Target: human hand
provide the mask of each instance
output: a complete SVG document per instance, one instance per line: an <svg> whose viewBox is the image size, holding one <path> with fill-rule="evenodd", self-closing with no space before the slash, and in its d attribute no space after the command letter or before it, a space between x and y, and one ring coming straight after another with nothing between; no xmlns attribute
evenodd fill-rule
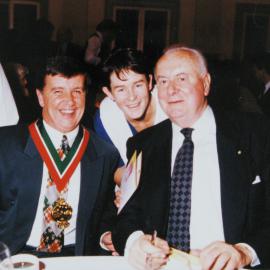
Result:
<svg viewBox="0 0 270 270"><path fill-rule="evenodd" d="M250 264L252 260L252 256L250 250L241 244L231 245L221 241L217 241L212 243L205 248L201 250L191 250L191 254L199 257L202 265L202 270L219 270L223 269L226 270L230 270L239 269L245 266Z"/></svg>
<svg viewBox="0 0 270 270"><path fill-rule="evenodd" d="M114 203L117 208L119 208L121 199L121 192L119 188L115 193L115 198Z"/></svg>
<svg viewBox="0 0 270 270"><path fill-rule="evenodd" d="M102 244L110 251L111 251L113 256L119 256L119 255L116 251L113 244L112 240L112 236L111 232L106 232L103 236L101 240Z"/></svg>
<svg viewBox="0 0 270 270"><path fill-rule="evenodd" d="M114 181L117 186L120 187L121 183L125 170L125 166L124 166L117 168L117 169L114 174Z"/></svg>
<svg viewBox="0 0 270 270"><path fill-rule="evenodd" d="M152 236L150 235L143 235L138 239L137 239L129 249L128 260L131 264L131 265L137 269L145 269L149 270L159 269L168 262L169 247L166 241L159 238L155 238L155 245L151 242Z"/></svg>

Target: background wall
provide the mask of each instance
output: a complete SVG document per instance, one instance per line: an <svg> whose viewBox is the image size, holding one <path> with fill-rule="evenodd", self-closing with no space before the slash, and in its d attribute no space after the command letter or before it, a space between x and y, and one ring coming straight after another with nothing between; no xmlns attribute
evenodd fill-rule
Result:
<svg viewBox="0 0 270 270"><path fill-rule="evenodd" d="M236 10L236 5L240 3L263 4L270 5L270 0L175 0L179 2L179 10L177 31L178 42L182 42L188 45L199 47L205 53L216 56L220 59L228 59L233 57L234 33ZM58 28L63 25L70 26L74 33L74 41L82 45L86 42L88 36L95 30L95 26L105 17L106 4L106 0L101 0L97 1L93 0L49 0L48 13L49 20ZM143 1L147 5L148 1Z"/></svg>

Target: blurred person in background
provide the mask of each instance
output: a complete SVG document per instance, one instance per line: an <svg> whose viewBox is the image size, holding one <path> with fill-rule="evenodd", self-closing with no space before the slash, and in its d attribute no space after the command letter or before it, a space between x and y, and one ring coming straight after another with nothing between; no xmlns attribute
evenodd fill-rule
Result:
<svg viewBox="0 0 270 270"><path fill-rule="evenodd" d="M4 126L15 125L19 120L19 116L15 101L9 84L2 66L0 62L0 127Z"/></svg>
<svg viewBox="0 0 270 270"><path fill-rule="evenodd" d="M40 110L37 106L37 101L36 96L32 95L28 87L28 77L29 71L26 66L19 63L6 63L4 67L9 83L11 87L18 111L20 118L19 122L29 123L36 119L40 114Z"/></svg>

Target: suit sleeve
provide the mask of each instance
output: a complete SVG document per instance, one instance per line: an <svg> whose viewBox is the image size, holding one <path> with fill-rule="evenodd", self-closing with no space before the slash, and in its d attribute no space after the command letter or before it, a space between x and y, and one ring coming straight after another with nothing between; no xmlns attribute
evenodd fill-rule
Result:
<svg viewBox="0 0 270 270"><path fill-rule="evenodd" d="M117 210L114 204L114 186L115 188L114 179L114 173L117 167L119 160L120 156L118 152L115 148L109 147L106 152L104 156L104 160L103 175L102 180L100 183L98 195L93 212L87 226L88 226L88 232L86 236L85 242L84 253L86 255L105 255L102 249L99 244L101 235L105 232L111 231L115 221Z"/></svg>
<svg viewBox="0 0 270 270"><path fill-rule="evenodd" d="M247 243L254 248L261 262L261 267L270 267L270 258L269 254L270 246L270 126L268 121L262 121L253 127L254 132L254 136L250 138L251 142L251 154L253 162L253 170L256 177L252 183L250 183L249 194L247 222L246 227L248 228L245 237ZM256 183L255 179L258 179L257 183Z"/></svg>
<svg viewBox="0 0 270 270"><path fill-rule="evenodd" d="M140 198L140 188L139 186L127 203L123 208L117 217L116 223L112 232L113 242L116 249L121 255L123 255L127 239L131 233L138 230L142 230L142 226L141 222L142 218L141 215L142 211L139 204ZM135 150L137 150L135 141L131 137L127 142L127 156L128 160L130 159Z"/></svg>
<svg viewBox="0 0 270 270"><path fill-rule="evenodd" d="M116 206L114 205L115 193L114 173L118 167L118 164L120 157L119 153L116 151L112 154L111 155L111 159L109 171L110 171L107 190L106 189L107 196L105 196L106 199L104 211L102 217L100 228L100 233L98 234L102 235L104 232L111 231L113 226L115 222L117 210Z"/></svg>

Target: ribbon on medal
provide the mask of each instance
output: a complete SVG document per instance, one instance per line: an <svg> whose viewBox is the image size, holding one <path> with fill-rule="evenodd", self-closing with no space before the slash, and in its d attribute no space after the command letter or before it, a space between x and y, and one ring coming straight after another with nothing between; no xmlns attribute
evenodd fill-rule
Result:
<svg viewBox="0 0 270 270"><path fill-rule="evenodd" d="M58 191L61 192L65 187L76 168L81 160L84 153L87 147L89 141L90 135L88 131L84 128L80 127L79 131L72 146L70 151L67 156L62 162L48 135L43 125L42 121L35 121L29 125L29 131L34 143L47 167L51 177L55 184Z"/></svg>

